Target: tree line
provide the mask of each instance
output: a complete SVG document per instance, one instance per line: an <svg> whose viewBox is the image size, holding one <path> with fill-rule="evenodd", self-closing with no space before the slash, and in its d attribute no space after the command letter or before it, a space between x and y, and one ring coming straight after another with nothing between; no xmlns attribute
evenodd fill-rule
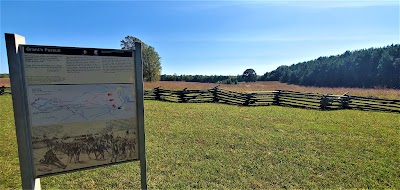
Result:
<svg viewBox="0 0 400 190"><path fill-rule="evenodd" d="M246 69L243 73L242 75L233 76L217 75L165 75L161 75L161 81L177 81L194 82L207 83L228 84L237 84L240 82L256 82L258 77L254 69Z"/></svg>
<svg viewBox="0 0 400 190"><path fill-rule="evenodd" d="M285 83L307 86L328 87L337 87L382 88L391 88L400 89L400 44L392 45L380 48L373 48L351 51L347 51L339 55L323 56L313 60L301 62L290 66L280 66L276 69L261 76L257 76L256 72L252 69L247 69L242 75L232 76L214 75L210 76L202 75L161 75L161 81L177 81L196 82L209 83L232 84L236 84L240 82L265 81L279 81Z"/></svg>
<svg viewBox="0 0 400 190"><path fill-rule="evenodd" d="M214 75L167 75L163 74L165 75L161 75L161 81L179 81L192 82L209 83L228 84L237 84L244 81L241 75L234 76Z"/></svg>
<svg viewBox="0 0 400 190"><path fill-rule="evenodd" d="M258 79L262 81L279 81L285 83L309 86L328 87L350 87L371 88L375 87L392 88L400 89L400 44L393 45L392 45L381 48L372 48L353 51L347 51L340 55L325 57L320 57L317 59L303 62L289 66L280 66L275 70L266 73Z"/></svg>
<svg viewBox="0 0 400 190"><path fill-rule="evenodd" d="M9 78L9 74L7 73L2 73L1 75L0 73L0 78Z"/></svg>

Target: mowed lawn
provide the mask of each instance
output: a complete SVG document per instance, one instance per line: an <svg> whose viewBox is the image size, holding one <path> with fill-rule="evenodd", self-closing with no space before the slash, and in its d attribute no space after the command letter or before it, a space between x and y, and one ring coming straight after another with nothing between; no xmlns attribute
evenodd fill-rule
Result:
<svg viewBox="0 0 400 190"><path fill-rule="evenodd" d="M148 167L148 184L150 188L172 189L193 188L225 188L229 189L270 188L386 188L400 189L400 114L357 111L321 111L269 106L271 107L244 107L216 104L182 104L152 101L145 101L147 161ZM135 189L140 188L139 161L120 165L42 178L42 189L106 189ZM17 150L11 100L11 96L0 96L1 109L0 120L1 125L0 132L0 189L20 188L20 179Z"/></svg>

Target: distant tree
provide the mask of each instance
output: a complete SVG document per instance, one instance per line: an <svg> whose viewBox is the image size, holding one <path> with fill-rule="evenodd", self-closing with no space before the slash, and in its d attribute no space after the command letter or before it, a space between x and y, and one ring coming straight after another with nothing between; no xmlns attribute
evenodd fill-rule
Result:
<svg viewBox="0 0 400 190"><path fill-rule="evenodd" d="M244 81L249 82L253 82L257 81L257 75L255 71L256 70L249 68L251 69L246 69L243 74Z"/></svg>
<svg viewBox="0 0 400 190"><path fill-rule="evenodd" d="M132 36L127 36L122 40L121 41L120 40L122 49L133 49L135 44L133 43L138 42L142 43L142 48L143 70L143 77L145 81L156 81L160 80L161 74L161 58L157 52L156 51L154 47L148 45L137 38Z"/></svg>

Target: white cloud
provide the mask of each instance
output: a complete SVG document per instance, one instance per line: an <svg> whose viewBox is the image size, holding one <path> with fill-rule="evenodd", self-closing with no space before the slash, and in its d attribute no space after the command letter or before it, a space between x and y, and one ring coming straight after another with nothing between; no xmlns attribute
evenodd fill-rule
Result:
<svg viewBox="0 0 400 190"><path fill-rule="evenodd" d="M293 6L299 6L311 8L356 8L361 7L382 6L398 6L400 5L399 1L387 1L383 0L381 1L361 0L355 0L351 1L341 0L330 1L322 0L324 1L319 1L313 0L315 1L292 1L276 2L279 4Z"/></svg>
<svg viewBox="0 0 400 190"><path fill-rule="evenodd" d="M270 6L296 6L308 8L357 8L361 7L382 6L400 6L400 1L394 0L345 0L289 0L282 0L284 1L276 0L253 0L249 1L237 0L221 0L217 1L203 0L188 0L184 1L177 1L182 3L182 6L178 6L174 7L175 10L186 11L203 11L224 8L231 6L254 7L258 7L263 5ZM172 0L164 0L163 2L174 1Z"/></svg>
<svg viewBox="0 0 400 190"><path fill-rule="evenodd" d="M343 40L347 41L348 40L352 41L376 39L376 38L383 39L395 39L399 37L396 35L345 35L331 36L333 35L325 36L277 36L265 35L257 36L249 35L244 37L239 36L235 37L229 37L216 39L216 41L225 42L290 42L313 41L336 41Z"/></svg>

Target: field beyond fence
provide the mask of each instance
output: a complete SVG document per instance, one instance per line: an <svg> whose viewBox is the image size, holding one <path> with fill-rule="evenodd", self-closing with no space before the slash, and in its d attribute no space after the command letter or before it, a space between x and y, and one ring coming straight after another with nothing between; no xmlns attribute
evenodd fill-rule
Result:
<svg viewBox="0 0 400 190"><path fill-rule="evenodd" d="M191 90L187 89L179 90L168 90L158 87L153 89L145 91L144 98L146 100L156 100L181 103L219 103L243 106L267 106L271 105L293 107L310 109L327 110L354 109L368 111L380 111L400 113L400 100L386 99L373 97L351 96L350 94L334 95L330 94L310 93L298 92L287 90L281 90L258 92L237 92L221 89L217 87L205 90Z"/></svg>

